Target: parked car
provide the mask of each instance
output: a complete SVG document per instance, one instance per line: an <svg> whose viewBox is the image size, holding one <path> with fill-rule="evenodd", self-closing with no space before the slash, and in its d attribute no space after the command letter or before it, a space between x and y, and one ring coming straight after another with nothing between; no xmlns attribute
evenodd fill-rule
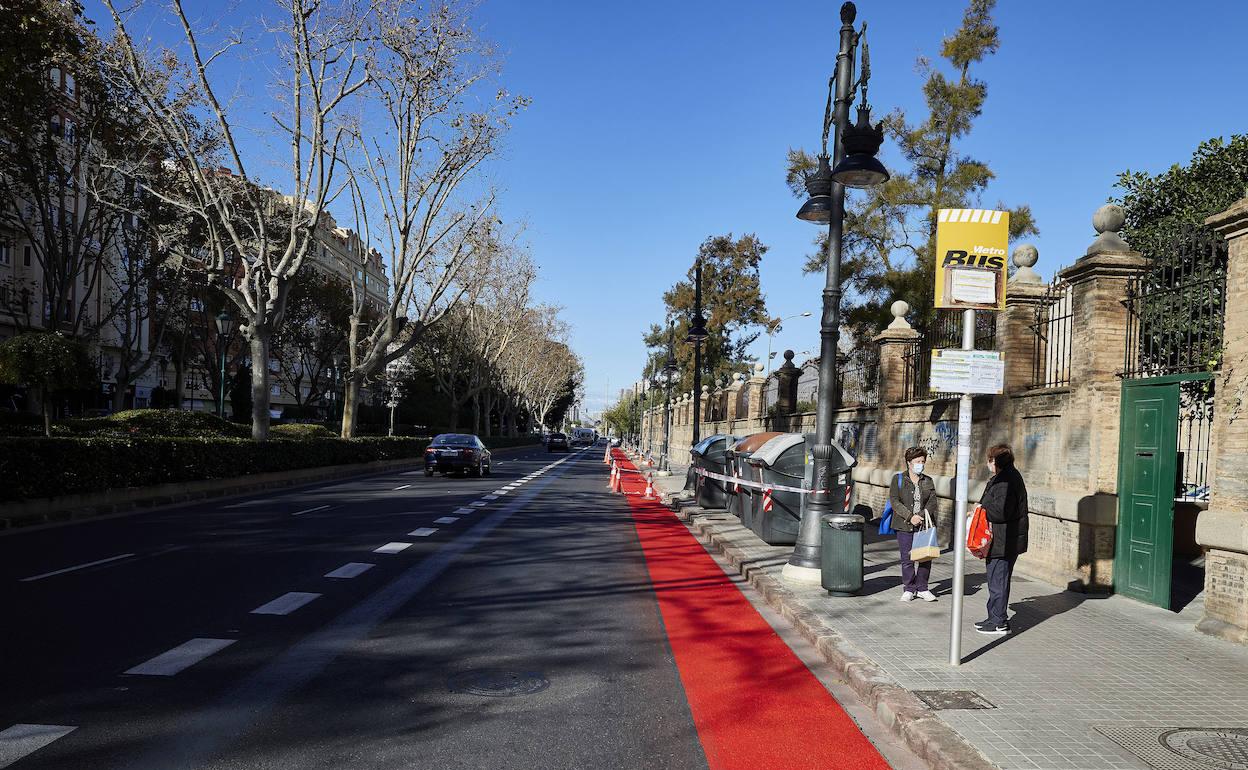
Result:
<svg viewBox="0 0 1248 770"><path fill-rule="evenodd" d="M566 435L561 433L548 433L546 443L548 452L559 450L569 452L569 443Z"/></svg>
<svg viewBox="0 0 1248 770"><path fill-rule="evenodd" d="M465 473L475 476L488 476L491 472L491 455L489 451L477 436L468 434L442 434L435 437L425 451L424 459L426 476L432 476L436 471L445 474L456 473Z"/></svg>

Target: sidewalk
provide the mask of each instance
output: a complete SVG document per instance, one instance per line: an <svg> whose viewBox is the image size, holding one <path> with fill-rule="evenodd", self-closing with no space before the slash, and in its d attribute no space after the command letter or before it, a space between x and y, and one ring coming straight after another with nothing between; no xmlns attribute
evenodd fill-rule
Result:
<svg viewBox="0 0 1248 770"><path fill-rule="evenodd" d="M971 625L985 616L984 564L968 556L961 667L947 665L953 556L947 552L933 566L932 587L942 601L899 603L900 570L894 538L868 537L864 586L857 598L831 598L819 587L794 586L778 576L792 548L767 546L725 511L706 511L685 505L680 515L711 549L722 553L831 660L884 720L934 767L985 766L980 758L966 755L971 746L1001 770L1098 770L1116 768L1180 770L1248 769L1248 648L1197 633L1190 613L1177 614L1118 597L1092 598L1016 574L1011 595L1011 637L986 637L975 632ZM980 708L937 708L911 695L919 691L969 691L983 701ZM658 483L665 492L677 491L685 478L681 472ZM931 716L947 729L930 730Z"/></svg>

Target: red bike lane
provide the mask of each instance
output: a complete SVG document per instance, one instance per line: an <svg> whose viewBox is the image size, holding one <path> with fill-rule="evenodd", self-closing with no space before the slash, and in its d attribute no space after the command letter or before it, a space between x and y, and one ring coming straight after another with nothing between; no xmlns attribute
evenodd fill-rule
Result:
<svg viewBox="0 0 1248 770"><path fill-rule="evenodd" d="M785 770L789 769L850 770L887 770L889 765L835 699L769 625L674 513L655 500L644 500L645 478L641 474L624 472L621 481L654 586L662 618L698 734L711 770ZM617 450L612 450L618 466L627 471L637 469Z"/></svg>

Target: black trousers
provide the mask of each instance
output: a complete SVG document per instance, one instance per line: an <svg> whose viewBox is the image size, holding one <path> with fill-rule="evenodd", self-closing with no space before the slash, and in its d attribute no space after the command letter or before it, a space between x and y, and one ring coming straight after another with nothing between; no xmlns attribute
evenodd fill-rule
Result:
<svg viewBox="0 0 1248 770"><path fill-rule="evenodd" d="M989 596L987 602L988 620L990 624L1003 625L1007 622L1007 610L1009 601L1010 583L1017 555L1001 558L988 558L986 564Z"/></svg>

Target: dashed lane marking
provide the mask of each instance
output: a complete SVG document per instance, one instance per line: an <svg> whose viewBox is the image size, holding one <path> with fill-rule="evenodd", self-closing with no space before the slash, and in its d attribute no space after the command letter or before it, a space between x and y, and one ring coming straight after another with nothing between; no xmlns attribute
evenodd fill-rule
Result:
<svg viewBox="0 0 1248 770"><path fill-rule="evenodd" d="M75 730L77 726L30 724L16 724L0 732L0 768L5 768Z"/></svg>
<svg viewBox="0 0 1248 770"><path fill-rule="evenodd" d="M128 553L89 562L60 569L20 579L19 582L33 582L51 577L110 563L134 557L137 554Z"/></svg>
<svg viewBox="0 0 1248 770"><path fill-rule="evenodd" d="M290 515L294 516L298 516L306 514L331 508L332 506L328 504L310 508L295 512Z"/></svg>
<svg viewBox="0 0 1248 770"><path fill-rule="evenodd" d="M433 523L446 525L456 523L459 519L458 517L446 516L435 519Z"/></svg>
<svg viewBox="0 0 1248 770"><path fill-rule="evenodd" d="M483 497L482 499L487 501L491 501L499 499L499 494L491 494Z"/></svg>
<svg viewBox="0 0 1248 770"><path fill-rule="evenodd" d="M374 567L376 565L369 563L362 563L350 562L326 574L324 577L338 579L348 579L356 577Z"/></svg>
<svg viewBox="0 0 1248 770"><path fill-rule="evenodd" d="M471 507L461 507L454 510L453 513L463 515L474 513L476 509Z"/></svg>
<svg viewBox="0 0 1248 770"><path fill-rule="evenodd" d="M390 542L374 550L374 553L385 554L395 554L399 553L413 545L412 543L398 542Z"/></svg>
<svg viewBox="0 0 1248 770"><path fill-rule="evenodd" d="M194 638L176 647L124 672L132 675L173 676L195 664L235 643L235 639Z"/></svg>
<svg viewBox="0 0 1248 770"><path fill-rule="evenodd" d="M256 500L245 501L224 506L223 507L227 509L264 504L270 502L268 499L258 499Z"/></svg>
<svg viewBox="0 0 1248 770"><path fill-rule="evenodd" d="M315 600L322 595L318 593L298 592L289 592L251 611L251 614L268 615L287 615Z"/></svg>
<svg viewBox="0 0 1248 770"><path fill-rule="evenodd" d="M416 537L427 537L432 535L438 531L437 528L423 527L415 530L409 533L409 536Z"/></svg>
<svg viewBox="0 0 1248 770"><path fill-rule="evenodd" d="M405 484L394 488L394 491L398 491L407 489L411 488L412 484Z"/></svg>
<svg viewBox="0 0 1248 770"><path fill-rule="evenodd" d="M486 502L480 501L477 501L470 503L470 506L476 508L487 506L489 504Z"/></svg>

